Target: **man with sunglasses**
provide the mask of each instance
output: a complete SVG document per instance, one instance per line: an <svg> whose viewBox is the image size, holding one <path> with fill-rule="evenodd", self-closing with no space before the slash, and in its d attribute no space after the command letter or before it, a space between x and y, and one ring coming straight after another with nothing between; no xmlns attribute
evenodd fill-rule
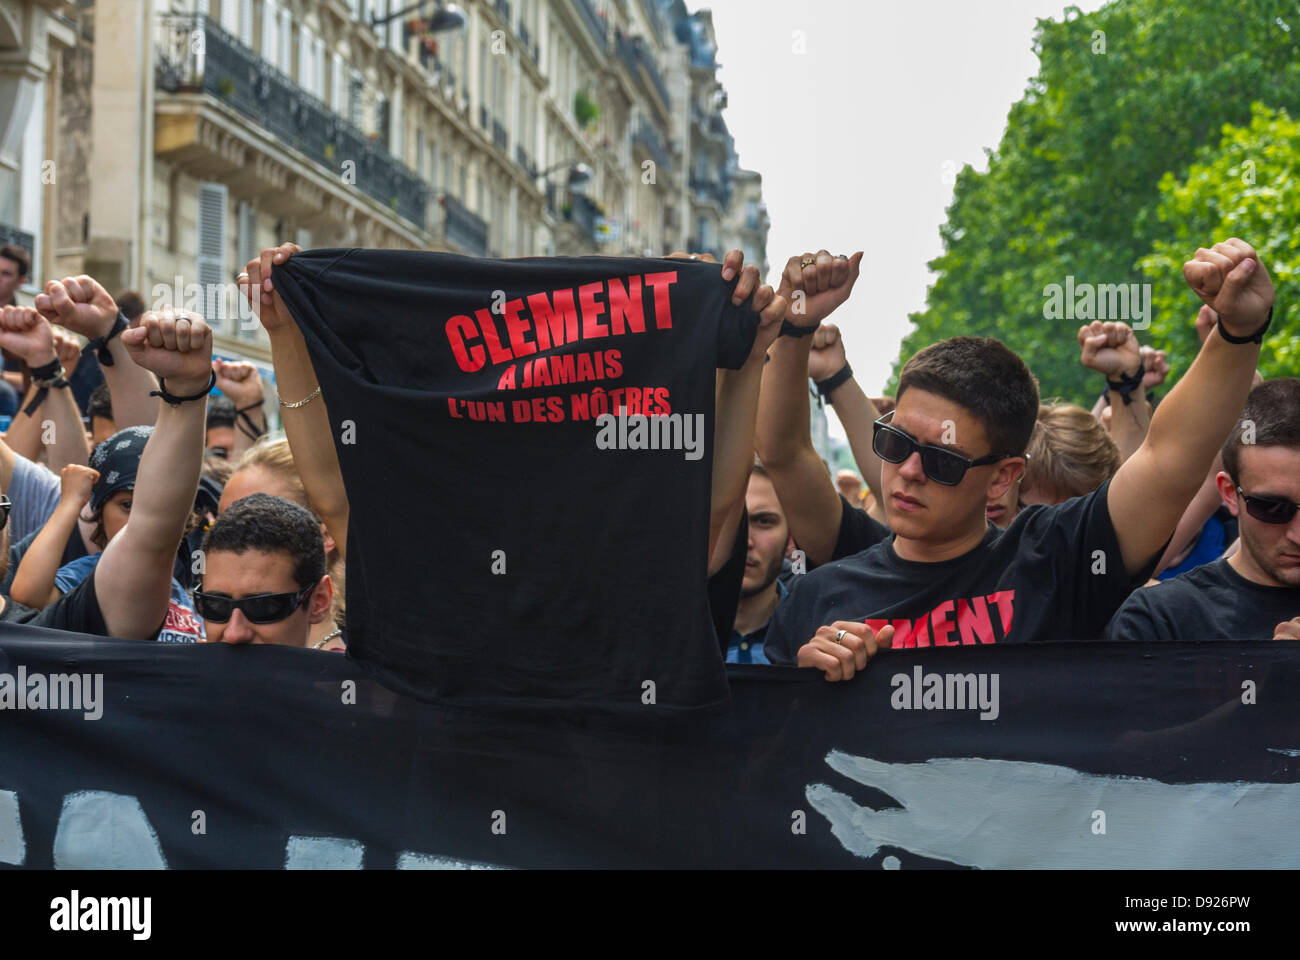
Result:
<svg viewBox="0 0 1300 960"><path fill-rule="evenodd" d="M1300 470L1300 379L1286 378L1264 382L1251 391L1239 420L1222 449L1223 467L1215 479L1223 502L1239 523L1240 549L1229 558L1220 559L1133 594L1114 617L1107 634L1112 640L1256 639L1300 639Z"/></svg>
<svg viewBox="0 0 1300 960"><path fill-rule="evenodd" d="M238 500L218 517L203 539L204 575L194 594L196 610L204 619L207 641L237 644L272 644L301 647L308 646L312 626L330 616L333 596L332 582L326 572L324 545L319 523L308 511L286 499L257 492Z"/></svg>
<svg viewBox="0 0 1300 960"><path fill-rule="evenodd" d="M1024 472L1024 455L1039 407L1037 384L1021 359L996 340L961 336L929 346L908 361L900 376L896 410L875 425L874 448L883 462L881 486L892 536L864 551L809 573L775 612L764 645L771 662L819 667L829 680L850 679L881 646L975 645L988 642L1095 639L1132 590L1146 579L1222 443L1248 393L1274 299L1272 280L1250 246L1235 238L1198 252L1183 268L1186 282L1219 316L1219 325L1186 375L1159 406L1142 447L1097 491L1058 505L1027 507L1004 532L987 522L986 504L1001 497ZM759 452L775 479L783 459L760 447ZM799 495L776 484L783 504ZM778 341L770 367L778 367L777 353L793 348ZM801 267L804 274L821 270L816 262ZM769 398L772 405L793 401L788 396ZM1098 352L1121 347L1109 341Z"/></svg>

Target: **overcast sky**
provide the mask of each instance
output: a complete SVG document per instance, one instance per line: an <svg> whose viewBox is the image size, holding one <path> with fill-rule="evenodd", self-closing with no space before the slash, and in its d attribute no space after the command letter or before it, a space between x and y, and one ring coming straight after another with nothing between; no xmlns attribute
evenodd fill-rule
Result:
<svg viewBox="0 0 1300 960"><path fill-rule="evenodd" d="M725 114L742 166L760 171L772 223L767 250L774 281L789 256L825 247L833 253L867 252L853 297L832 318L844 329L849 359L859 382L874 396L882 389L908 325L907 314L922 309L932 277L925 264L942 252L939 231L952 197L952 173L967 163L986 170L984 149L998 146L1009 111L1039 67L1031 47L1036 18L1063 19L1065 0L909 0L903 3L874 0L712 0L706 3L687 1L691 9L711 7L718 39L720 75L730 97ZM795 54L795 31L802 31L806 53ZM1100 0L1074 3L1086 12L1102 7ZM843 436L833 415L831 431Z"/></svg>

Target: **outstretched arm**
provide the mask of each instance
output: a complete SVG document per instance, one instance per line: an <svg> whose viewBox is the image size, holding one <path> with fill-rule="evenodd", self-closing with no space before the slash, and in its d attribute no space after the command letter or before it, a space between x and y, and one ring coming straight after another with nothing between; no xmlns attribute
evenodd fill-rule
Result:
<svg viewBox="0 0 1300 960"><path fill-rule="evenodd" d="M1184 265L1184 277L1205 303L1220 315L1219 326L1207 339L1188 372L1159 405L1142 446L1122 466L1109 486L1108 507L1128 574L1135 577L1167 542L1183 512L1203 482L1215 455L1230 432L1250 390L1261 347L1254 342L1231 343L1223 336L1249 337L1265 325L1275 297L1271 278L1252 247L1237 238L1197 251L1194 259Z"/></svg>
<svg viewBox="0 0 1300 960"><path fill-rule="evenodd" d="M97 471L87 466L71 464L63 468L61 474L61 498L53 513L41 529L22 558L11 585L10 596L17 602L39 610L54 600L55 580L68 540L76 530L78 517L90 498L93 487L99 475Z"/></svg>
<svg viewBox="0 0 1300 960"><path fill-rule="evenodd" d="M808 372L811 336L778 338L770 350L771 359L763 371L756 434L757 452L768 472L789 523L793 538L814 566L831 560L840 527L842 507L838 493L811 441ZM815 327L848 297L858 276L862 253L836 260L824 249L817 254L791 258L786 264L779 293L790 303L785 319L798 327Z"/></svg>
<svg viewBox="0 0 1300 960"><path fill-rule="evenodd" d="M881 485L881 459L873 452L873 424L882 415L851 374L848 379L833 388L827 398L845 430L853 456L878 506L883 507L883 497ZM807 376L816 382L826 381L848 367L843 338L836 324L823 323L812 337Z"/></svg>
<svg viewBox="0 0 1300 960"><path fill-rule="evenodd" d="M303 336L273 284L273 265L283 263L302 248L292 243L284 243L277 247L263 250L258 258L250 261L239 278L240 287L270 339L277 386L281 396L281 417L292 454L310 501L336 543L340 556L346 558L349 506L328 414Z"/></svg>
<svg viewBox="0 0 1300 960"><path fill-rule="evenodd" d="M174 559L197 493L205 437L206 401L202 398L175 404L163 404L140 461L129 521L108 545L93 574L96 594L110 635L127 639L152 639L165 617L170 593ZM132 361L164 380L166 390L177 398L203 393L210 383L212 340L206 321L194 314L166 309L144 314L140 326L120 334Z"/></svg>

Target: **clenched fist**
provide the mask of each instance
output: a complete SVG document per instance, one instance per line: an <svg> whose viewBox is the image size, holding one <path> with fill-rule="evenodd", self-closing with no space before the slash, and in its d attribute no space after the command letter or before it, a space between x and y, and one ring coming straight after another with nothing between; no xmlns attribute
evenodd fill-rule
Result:
<svg viewBox="0 0 1300 960"><path fill-rule="evenodd" d="M51 326L43 316L31 307L7 306L0 308L0 346L25 360L30 367L45 366L56 359L55 344Z"/></svg>
<svg viewBox="0 0 1300 960"><path fill-rule="evenodd" d="M239 411L262 402L263 397L263 385L257 369L252 363L227 361L216 358L213 362L213 370L217 376L216 387L224 395L228 397Z"/></svg>
<svg viewBox="0 0 1300 960"><path fill-rule="evenodd" d="M849 257L834 257L824 249L815 254L806 253L801 257L793 257L788 260L782 275L779 293L788 303L785 319L794 325L802 327L815 326L847 300L858 277L863 254L860 250Z"/></svg>
<svg viewBox="0 0 1300 960"><path fill-rule="evenodd" d="M839 330L835 324L823 323L813 335L807 368L808 376L815 381L825 380L840 371L846 364L845 346Z"/></svg>
<svg viewBox="0 0 1300 960"><path fill-rule="evenodd" d="M68 464L62 468L60 477L61 483L61 501L76 504L79 510L89 502L93 488L99 477L99 471L84 465L78 464Z"/></svg>
<svg viewBox="0 0 1300 960"><path fill-rule="evenodd" d="M121 337L133 362L159 377L167 379L166 389L173 395L184 396L195 394L207 387L211 379L212 338L210 329L203 318L196 314L165 307L158 312L148 311L142 316L139 326L123 331Z"/></svg>
<svg viewBox="0 0 1300 960"><path fill-rule="evenodd" d="M1184 264L1184 278L1205 304L1217 312L1225 331L1236 337L1248 336L1264 325L1274 301L1274 287L1267 270L1259 260L1253 247L1238 238L1232 238L1209 249L1199 248L1194 259Z"/></svg>
<svg viewBox="0 0 1300 960"><path fill-rule="evenodd" d="M1145 369L1138 341L1129 326L1123 323L1094 321L1079 327L1077 338L1082 349L1080 362L1083 366L1100 372L1110 380L1117 380L1134 374Z"/></svg>
<svg viewBox="0 0 1300 960"><path fill-rule="evenodd" d="M35 298L35 307L45 318L89 339L95 339L105 335L111 330L118 314L117 304L104 288L90 276L83 275L49 282L45 285L44 292Z"/></svg>

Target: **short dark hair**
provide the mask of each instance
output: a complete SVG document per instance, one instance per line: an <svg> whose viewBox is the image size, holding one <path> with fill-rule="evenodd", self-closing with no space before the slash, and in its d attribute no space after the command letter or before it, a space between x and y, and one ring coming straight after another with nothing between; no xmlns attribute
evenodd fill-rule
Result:
<svg viewBox="0 0 1300 960"><path fill-rule="evenodd" d="M236 409L233 403L227 396L213 396L209 398L206 419L206 429L221 427L234 427L236 418Z"/></svg>
<svg viewBox="0 0 1300 960"><path fill-rule="evenodd" d="M27 249L15 244L4 244L0 249L0 257L14 261L18 264L19 276L26 276L30 273L31 257Z"/></svg>
<svg viewBox="0 0 1300 960"><path fill-rule="evenodd" d="M120 310L129 321L134 322L145 312L145 304L140 294L133 290L126 289L119 292L114 298Z"/></svg>
<svg viewBox="0 0 1300 960"><path fill-rule="evenodd" d="M1284 446L1300 449L1300 378L1280 378L1266 381L1253 388L1246 401L1239 419L1221 450L1224 469L1236 485L1240 482L1240 450L1244 445L1263 446Z"/></svg>
<svg viewBox="0 0 1300 960"><path fill-rule="evenodd" d="M994 454L1018 456L1026 450L1038 416L1039 396L1037 381L1019 356L995 338L960 336L938 342L919 351L903 366L896 396L900 402L907 388L914 387L950 400L972 413L985 426Z"/></svg>
<svg viewBox="0 0 1300 960"><path fill-rule="evenodd" d="M102 381L92 392L87 403L87 414L92 420L96 417L113 420L113 413L110 392L107 381Z"/></svg>
<svg viewBox="0 0 1300 960"><path fill-rule="evenodd" d="M205 555L219 550L242 554L250 550L288 554L293 562L293 578L301 589L320 581L326 572L324 544L319 522L307 510L288 500L262 493L255 493L238 500L219 516L204 536L202 548Z"/></svg>

